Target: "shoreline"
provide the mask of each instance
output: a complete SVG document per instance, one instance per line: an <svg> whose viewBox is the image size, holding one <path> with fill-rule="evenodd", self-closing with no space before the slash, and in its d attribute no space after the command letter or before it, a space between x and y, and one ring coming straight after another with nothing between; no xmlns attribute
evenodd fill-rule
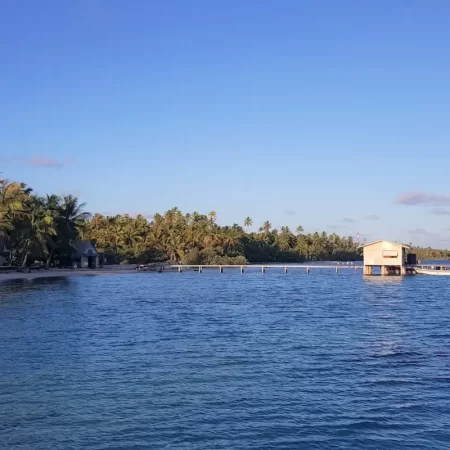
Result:
<svg viewBox="0 0 450 450"><path fill-rule="evenodd" d="M132 274L141 273L133 269L116 270L88 269L48 269L50 270L38 271L29 273L25 272L12 272L0 273L0 282L10 281L24 279L51 278L60 277L83 276L111 275L124 274Z"/></svg>

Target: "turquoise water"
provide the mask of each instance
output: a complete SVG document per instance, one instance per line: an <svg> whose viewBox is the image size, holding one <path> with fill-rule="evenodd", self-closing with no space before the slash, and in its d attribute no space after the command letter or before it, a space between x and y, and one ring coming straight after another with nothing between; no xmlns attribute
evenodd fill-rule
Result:
<svg viewBox="0 0 450 450"><path fill-rule="evenodd" d="M450 281L447 277L362 277L360 272L344 271L338 276L331 271L304 273L291 271L287 275L274 269L264 275L254 270L242 275L237 271L167 273L45 279L0 284L0 449L313 449L450 449Z"/></svg>

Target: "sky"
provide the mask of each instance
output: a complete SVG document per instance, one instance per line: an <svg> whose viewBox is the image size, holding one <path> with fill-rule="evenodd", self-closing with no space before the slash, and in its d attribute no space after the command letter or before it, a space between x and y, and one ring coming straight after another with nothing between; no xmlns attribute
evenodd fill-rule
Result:
<svg viewBox="0 0 450 450"><path fill-rule="evenodd" d="M0 18L0 176L26 182L38 193L72 193L88 204L86 210L110 215L122 213L151 215L176 206L184 212L217 212L218 224L243 223L245 217L252 217L255 230L267 219L276 227L302 225L307 232L326 231L370 240L385 239L446 248L450 248L450 124L450 26L450 1L380 0L374 2L322 0L152 0L39 0L3 0Z"/></svg>

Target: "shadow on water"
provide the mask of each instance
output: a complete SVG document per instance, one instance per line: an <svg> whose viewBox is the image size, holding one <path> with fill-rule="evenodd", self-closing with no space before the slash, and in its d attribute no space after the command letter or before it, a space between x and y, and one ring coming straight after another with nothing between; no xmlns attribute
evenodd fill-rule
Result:
<svg viewBox="0 0 450 450"><path fill-rule="evenodd" d="M70 285L71 281L68 277L48 277L50 278L19 279L11 280L0 283L0 301L8 296L34 290L39 290L46 289L50 287L64 287Z"/></svg>
<svg viewBox="0 0 450 450"><path fill-rule="evenodd" d="M363 280L365 284L369 285L382 286L398 286L402 284L406 279L406 277L398 276L389 276L374 275L370 276L363 276Z"/></svg>

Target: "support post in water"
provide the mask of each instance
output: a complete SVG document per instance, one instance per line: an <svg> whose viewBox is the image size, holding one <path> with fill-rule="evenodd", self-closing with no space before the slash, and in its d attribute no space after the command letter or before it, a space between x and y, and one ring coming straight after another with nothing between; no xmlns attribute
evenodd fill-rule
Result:
<svg viewBox="0 0 450 450"><path fill-rule="evenodd" d="M310 269L311 268L307 267L306 272L308 275L310 273Z"/></svg>
<svg viewBox="0 0 450 450"><path fill-rule="evenodd" d="M288 273L288 270L286 266L284 268L284 273Z"/></svg>
<svg viewBox="0 0 450 450"><path fill-rule="evenodd" d="M244 269L243 266L240 266L240 272L241 274L244 273Z"/></svg>
<svg viewBox="0 0 450 450"><path fill-rule="evenodd" d="M338 267L336 267L336 274L338 274Z"/></svg>
<svg viewBox="0 0 450 450"><path fill-rule="evenodd" d="M219 269L220 273L223 273L223 267L221 266L219 266Z"/></svg>
<svg viewBox="0 0 450 450"><path fill-rule="evenodd" d="M181 273L182 271L182 267L180 266L178 266L178 272Z"/></svg>
<svg viewBox="0 0 450 450"><path fill-rule="evenodd" d="M261 272L264 273L265 273L265 267L263 266L261 266Z"/></svg>
<svg viewBox="0 0 450 450"><path fill-rule="evenodd" d="M202 273L203 269L202 266L199 266L199 273Z"/></svg>

